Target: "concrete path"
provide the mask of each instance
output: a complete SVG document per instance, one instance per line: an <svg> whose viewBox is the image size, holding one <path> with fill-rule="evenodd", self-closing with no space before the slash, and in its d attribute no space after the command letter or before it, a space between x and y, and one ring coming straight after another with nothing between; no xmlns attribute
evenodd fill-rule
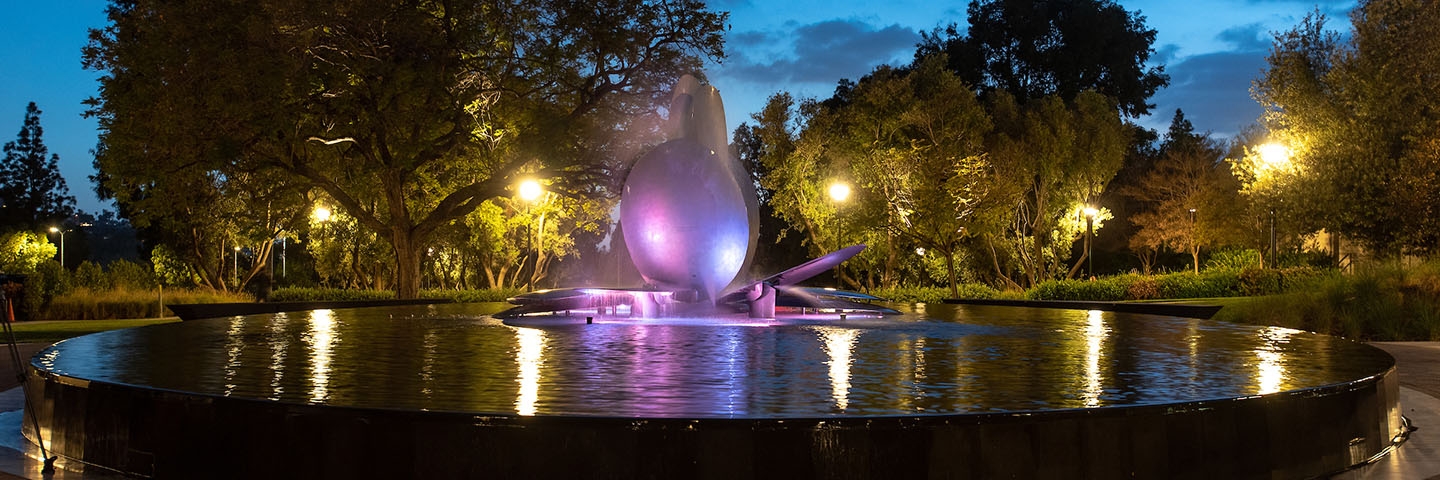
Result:
<svg viewBox="0 0 1440 480"><path fill-rule="evenodd" d="M1371 343L1395 356L1401 386L1400 399L1403 413L1417 430L1397 449L1373 464L1336 475L1337 480L1408 480L1419 479L1440 480L1440 342L1377 342ZM0 405L0 480L25 479L73 479L102 480L122 478L108 471L85 471L82 465L68 465L62 460L55 475L40 476L39 452L35 448L17 437L22 424L23 395L10 362L6 351L4 357L0 357ZM27 360L46 345L26 344L21 346L22 359Z"/></svg>

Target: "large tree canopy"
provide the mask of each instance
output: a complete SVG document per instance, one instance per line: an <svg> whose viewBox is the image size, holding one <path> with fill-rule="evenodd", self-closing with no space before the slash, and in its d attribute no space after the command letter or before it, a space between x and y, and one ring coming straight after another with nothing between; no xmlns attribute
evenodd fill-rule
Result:
<svg viewBox="0 0 1440 480"><path fill-rule="evenodd" d="M925 35L916 57L920 58L941 52L948 54L951 68L968 83L989 90L1004 90L1022 102L1054 95L1068 102L1085 90L1093 90L1116 100L1122 113L1132 116L1145 115L1153 105L1146 102L1158 89L1169 84L1161 66L1148 67L1156 31L1146 27L1143 16L1129 11L1109 0L984 0L971 2L968 8L969 28L963 32L955 25Z"/></svg>
<svg viewBox="0 0 1440 480"><path fill-rule="evenodd" d="M613 164L645 139L646 128L625 136L616 134L663 98L674 79L700 68L699 56L720 57L724 14L711 13L694 0L523 1L463 0L353 1L335 2L279 0L165 1L117 0L109 11L111 26L95 31L85 53L86 65L105 72L92 113L101 119L102 139L96 162L103 192L113 195L127 215L144 216L151 207L162 213L186 189L167 186L170 179L208 179L222 188L246 174L265 174L271 190L319 191L309 197L336 204L361 227L382 237L393 248L397 294L404 299L418 294L421 255L433 232L475 210L488 199L504 196L521 176L548 177L552 191L577 196L604 194Z"/></svg>
<svg viewBox="0 0 1440 480"><path fill-rule="evenodd" d="M1253 94L1266 110L1265 122L1272 140L1285 146L1290 152L1288 164L1268 164L1255 155L1238 165L1251 197L1272 198L1279 209L1294 211L1296 218L1310 219L1308 229L1325 228L1357 240L1376 252L1432 254L1440 248L1440 133L1440 81L1433 72L1440 71L1440 10L1434 1L1374 0L1364 3L1352 13L1353 36L1346 38L1325 28L1325 16L1315 12L1294 29L1277 34L1264 75L1254 83Z"/></svg>

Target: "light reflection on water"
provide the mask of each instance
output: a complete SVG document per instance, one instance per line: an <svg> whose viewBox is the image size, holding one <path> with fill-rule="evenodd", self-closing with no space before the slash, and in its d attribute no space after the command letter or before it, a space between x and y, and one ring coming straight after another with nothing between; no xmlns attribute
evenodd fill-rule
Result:
<svg viewBox="0 0 1440 480"><path fill-rule="evenodd" d="M1244 396L1345 382L1387 369L1392 360L1377 349L1347 341L1285 329L1248 327L1208 321L1099 312L999 307L928 305L925 311L932 321L913 314L885 319L723 324L702 320L644 324L626 321L585 324L583 316L538 328L507 326L488 316L497 306L469 304L303 312L197 321L102 333L65 341L37 356L36 363L55 372L89 379L219 395L315 404L533 415L579 415L651 417L797 417L990 412L1154 404Z"/></svg>

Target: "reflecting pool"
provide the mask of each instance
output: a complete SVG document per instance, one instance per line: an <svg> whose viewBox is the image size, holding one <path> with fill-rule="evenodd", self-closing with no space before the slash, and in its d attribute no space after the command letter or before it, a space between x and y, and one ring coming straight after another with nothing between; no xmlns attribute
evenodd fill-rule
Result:
<svg viewBox="0 0 1440 480"><path fill-rule="evenodd" d="M211 395L319 405L501 414L665 418L788 418L989 413L1156 404L1251 396L1348 382L1386 369L1392 360L1380 350L1345 340L1281 328L1263 328L1192 319L1093 311L957 305L891 305L908 313L881 319L751 321L747 318L634 320L558 318L515 327L488 316L506 304L450 304L376 309L322 310L204 320L106 332L63 341L36 356L36 366L68 377Z"/></svg>

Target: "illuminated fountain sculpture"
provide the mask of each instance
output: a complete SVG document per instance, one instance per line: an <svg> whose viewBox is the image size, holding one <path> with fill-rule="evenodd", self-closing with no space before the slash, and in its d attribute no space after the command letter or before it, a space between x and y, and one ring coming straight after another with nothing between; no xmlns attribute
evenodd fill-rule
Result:
<svg viewBox="0 0 1440 480"><path fill-rule="evenodd" d="M759 281L736 281L739 274L747 269L756 250L758 231L758 199L749 175L729 153L722 102L718 90L686 75L675 84L670 109L670 139L635 161L624 183L620 206L620 228L634 265L646 283L641 288L577 288L542 291L509 299L518 306L499 315L511 318L532 314L593 309L598 313L628 308L631 315L649 318L671 313L712 312L711 306L746 312L753 318L775 318L776 305L815 310L883 314L895 311L863 302L879 298L853 292L796 287L800 283L856 255L866 247L860 244L839 250Z"/></svg>

